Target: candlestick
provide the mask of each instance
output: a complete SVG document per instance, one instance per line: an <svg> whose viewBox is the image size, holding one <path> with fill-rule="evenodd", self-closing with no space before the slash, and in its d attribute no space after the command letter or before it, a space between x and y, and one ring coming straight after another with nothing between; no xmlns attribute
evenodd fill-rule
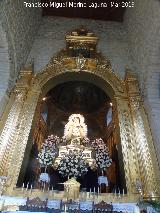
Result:
<svg viewBox="0 0 160 213"><path fill-rule="evenodd" d="M115 190L115 197L116 195L116 188Z"/></svg>
<svg viewBox="0 0 160 213"><path fill-rule="evenodd" d="M91 187L90 189L90 194L91 192Z"/></svg>
<svg viewBox="0 0 160 213"><path fill-rule="evenodd" d="M64 207L64 212L66 212L66 203Z"/></svg>
<svg viewBox="0 0 160 213"><path fill-rule="evenodd" d="M32 192L32 188L33 188L31 183L31 194Z"/></svg>

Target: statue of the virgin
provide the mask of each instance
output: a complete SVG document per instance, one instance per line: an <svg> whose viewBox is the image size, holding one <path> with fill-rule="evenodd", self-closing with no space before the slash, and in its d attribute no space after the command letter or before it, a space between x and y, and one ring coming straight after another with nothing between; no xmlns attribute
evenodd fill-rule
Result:
<svg viewBox="0 0 160 213"><path fill-rule="evenodd" d="M80 141L84 138L87 137L87 127L84 121L84 119L83 115L77 114L73 114L69 117L68 122L65 126L64 132L64 136L67 140L71 142L71 145L76 145L76 144L80 145Z"/></svg>

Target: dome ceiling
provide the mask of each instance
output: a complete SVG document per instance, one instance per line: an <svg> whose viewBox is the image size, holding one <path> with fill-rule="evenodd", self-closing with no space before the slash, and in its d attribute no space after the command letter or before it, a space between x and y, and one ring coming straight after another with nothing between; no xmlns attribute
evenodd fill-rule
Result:
<svg viewBox="0 0 160 213"><path fill-rule="evenodd" d="M47 3L49 6L52 2L54 6L43 7L42 12L43 16L60 16L74 18L84 18L102 20L111 21L115 21L122 22L123 20L124 15L125 11L125 7L123 7L127 1L128 0L118 0L114 1L106 0L102 1L96 0L90 0L72 1L68 1L66 0L65 3L68 2L74 3L75 3L73 8L68 6L64 7L56 8L56 2L65 2L63 1L55 1L45 0L41 0L42 3ZM87 5L86 8L78 7L75 6L77 2L78 3L79 2L85 5L86 4ZM103 5L99 3L103 3L104 6L100 6ZM103 7L106 5L107 5L107 7ZM112 1L112 5L111 3Z"/></svg>
<svg viewBox="0 0 160 213"><path fill-rule="evenodd" d="M52 89L47 94L57 107L58 107L62 110L68 112L79 112L88 113L96 111L104 105L105 103L110 101L110 98L106 95L104 91L94 85L90 83L78 81L71 81L59 85Z"/></svg>

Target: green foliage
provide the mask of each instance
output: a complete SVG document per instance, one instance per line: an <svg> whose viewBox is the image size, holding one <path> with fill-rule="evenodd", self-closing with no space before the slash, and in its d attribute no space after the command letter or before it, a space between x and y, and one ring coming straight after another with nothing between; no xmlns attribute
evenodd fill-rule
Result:
<svg viewBox="0 0 160 213"><path fill-rule="evenodd" d="M139 202L139 205L142 206L147 207L148 206L152 206L156 211L160 212L160 199L155 199L157 200L144 200Z"/></svg>

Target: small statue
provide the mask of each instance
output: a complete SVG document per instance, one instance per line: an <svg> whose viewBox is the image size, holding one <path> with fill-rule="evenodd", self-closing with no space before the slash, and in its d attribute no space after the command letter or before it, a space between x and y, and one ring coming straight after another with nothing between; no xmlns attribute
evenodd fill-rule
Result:
<svg viewBox="0 0 160 213"><path fill-rule="evenodd" d="M81 53L80 53L77 58L76 61L77 68L81 71L84 67L85 65L86 60Z"/></svg>

